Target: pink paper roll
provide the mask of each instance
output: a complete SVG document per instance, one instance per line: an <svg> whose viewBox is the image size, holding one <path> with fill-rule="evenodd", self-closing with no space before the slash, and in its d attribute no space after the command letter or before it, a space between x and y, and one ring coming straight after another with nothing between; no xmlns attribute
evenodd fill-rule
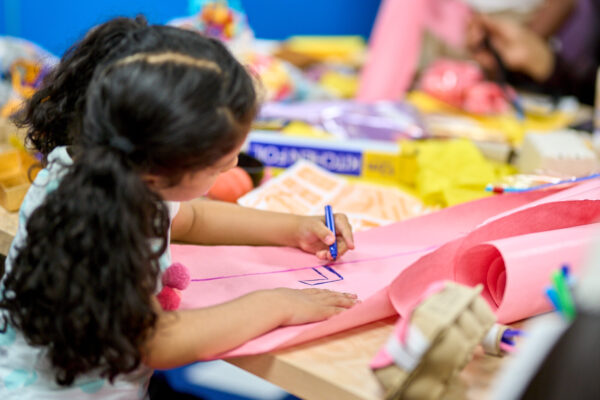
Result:
<svg viewBox="0 0 600 400"><path fill-rule="evenodd" d="M509 323L552 310L551 304L544 294L545 288L551 284L551 273L567 263L576 277L580 270L590 247L600 233L600 224L591 224L568 228L517 236L477 245L468 250L456 262L456 281L472 286L481 283L485 286L482 295L496 313L500 322Z"/></svg>

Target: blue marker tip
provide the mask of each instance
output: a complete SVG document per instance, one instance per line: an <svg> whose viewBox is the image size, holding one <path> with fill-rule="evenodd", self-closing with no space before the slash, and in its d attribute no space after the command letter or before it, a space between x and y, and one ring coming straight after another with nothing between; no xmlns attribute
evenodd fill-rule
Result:
<svg viewBox="0 0 600 400"><path fill-rule="evenodd" d="M549 299L554 307L556 311L561 312L563 312L562 311L558 294L555 289L551 287L547 287L546 290L546 294Z"/></svg>
<svg viewBox="0 0 600 400"><path fill-rule="evenodd" d="M509 337L520 336L521 336L525 333L521 330L515 329L508 329L504 332L503 336Z"/></svg>
<svg viewBox="0 0 600 400"><path fill-rule="evenodd" d="M514 346L515 344L515 342L513 340L503 337L501 338L501 342L505 343L509 345Z"/></svg>
<svg viewBox="0 0 600 400"><path fill-rule="evenodd" d="M325 219L327 228L332 232L336 239L336 233L335 226L334 217L332 209L330 205L325 205ZM335 240L334 243L328 247L333 260L336 260L337 256L337 244Z"/></svg>

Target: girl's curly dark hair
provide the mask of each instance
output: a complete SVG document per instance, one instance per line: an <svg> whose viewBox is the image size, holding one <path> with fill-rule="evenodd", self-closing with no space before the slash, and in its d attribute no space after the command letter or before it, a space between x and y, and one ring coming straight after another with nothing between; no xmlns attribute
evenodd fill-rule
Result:
<svg viewBox="0 0 600 400"><path fill-rule="evenodd" d="M148 336L152 333L157 317L152 305L159 272L159 258L168 244L168 211L158 195L150 190L142 180L143 173L168 177L171 185L177 184L183 175L209 166L234 149L245 136L250 122L256 113L257 102L252 80L246 71L218 41L172 27L162 27L158 36L179 38L169 51L135 53L97 70L89 86L80 134L74 138L73 160L57 189L49 194L42 205L32 213L26 225L28 237L20 248L5 279L0 308L6 311L5 321L21 331L30 345L47 347L49 360L55 368L57 383L68 385L80 374L95 370L112 380L119 374L131 371L140 364Z"/></svg>
<svg viewBox="0 0 600 400"><path fill-rule="evenodd" d="M113 19L92 29L84 38L70 47L63 56L59 64L45 77L41 87L25 105L24 109L13 118L16 124L27 129L27 142L45 157L57 146L72 144L72 137L78 129L77 124L83 114L85 103L85 93L97 65L107 58L110 52L114 52L129 35L138 30L147 27L147 23L143 15L134 19L121 17Z"/></svg>
<svg viewBox="0 0 600 400"><path fill-rule="evenodd" d="M134 172L124 173L123 161L113 152L95 148L79 159L61 182L59 189L49 194L44 204L33 212L27 224L28 237L25 244L13 261L13 268L6 278L4 297L0 306L10 312L9 321L23 333L31 345L47 347L50 360L57 370L56 379L59 384L70 384L77 374L99 367L111 378L122 372L132 371L140 362L139 347L156 320L150 300L155 289L159 270L158 259L161 250L165 250L168 219L164 204L148 189ZM147 238L163 238L159 246L153 250Z"/></svg>

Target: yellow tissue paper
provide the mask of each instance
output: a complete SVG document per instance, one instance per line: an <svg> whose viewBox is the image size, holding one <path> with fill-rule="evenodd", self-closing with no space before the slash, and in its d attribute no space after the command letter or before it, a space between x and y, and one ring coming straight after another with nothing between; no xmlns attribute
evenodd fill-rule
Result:
<svg viewBox="0 0 600 400"><path fill-rule="evenodd" d="M454 139L450 140L433 140L418 142L402 142L401 147L403 152L401 157L403 165L411 166L411 158L413 176L405 175L403 183L414 186L416 195L428 205L445 207L491 195L485 189L486 185L502 177L516 172L512 167L488 161L471 141L464 139Z"/></svg>
<svg viewBox="0 0 600 400"><path fill-rule="evenodd" d="M351 98L355 96L358 88L358 77L355 75L345 74L333 71L328 71L322 75L320 82L322 86L335 95L341 98Z"/></svg>
<svg viewBox="0 0 600 400"><path fill-rule="evenodd" d="M354 64L361 61L366 48L365 40L359 36L294 36L285 41L285 46L291 51L302 54L321 61L334 61Z"/></svg>
<svg viewBox="0 0 600 400"><path fill-rule="evenodd" d="M298 136L312 138L333 139L334 137L326 131L319 129L309 124L299 121L292 121L283 128L281 129L281 133L285 135L292 136Z"/></svg>

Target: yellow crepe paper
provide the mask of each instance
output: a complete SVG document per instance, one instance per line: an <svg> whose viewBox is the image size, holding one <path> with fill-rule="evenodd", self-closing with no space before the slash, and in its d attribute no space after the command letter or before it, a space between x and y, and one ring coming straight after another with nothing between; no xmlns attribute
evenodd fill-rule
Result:
<svg viewBox="0 0 600 400"><path fill-rule="evenodd" d="M334 137L332 135L325 131L312 126L312 125L299 121L292 121L284 127L281 131L281 133L291 136L298 136L310 138L331 139Z"/></svg>
<svg viewBox="0 0 600 400"><path fill-rule="evenodd" d="M328 71L322 75L320 82L322 86L340 98L351 98L355 96L358 88L358 77L354 75L345 74L333 71Z"/></svg>
<svg viewBox="0 0 600 400"><path fill-rule="evenodd" d="M344 62L353 64L361 60L366 48L365 40L359 36L294 36L285 41L284 45L291 51L302 54L321 61L331 61Z"/></svg>
<svg viewBox="0 0 600 400"><path fill-rule="evenodd" d="M414 193L428 205L445 207L490 195L485 190L486 185L506 175L515 174L515 169L509 166L492 162L486 159L471 141L464 139L452 139L450 140L433 140L413 142L402 142L402 166L408 167L412 174L405 174L403 183L414 187Z"/></svg>

